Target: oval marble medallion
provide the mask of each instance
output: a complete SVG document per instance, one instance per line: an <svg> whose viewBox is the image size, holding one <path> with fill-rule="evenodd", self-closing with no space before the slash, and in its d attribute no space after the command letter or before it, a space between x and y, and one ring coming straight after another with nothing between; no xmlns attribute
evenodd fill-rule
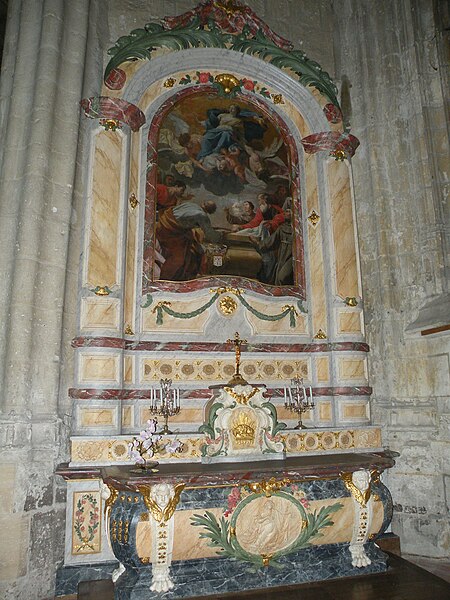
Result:
<svg viewBox="0 0 450 600"><path fill-rule="evenodd" d="M235 525L236 539L240 546L249 553L260 555L273 555L290 546L298 537L303 526L303 521L301 513L294 503L285 497L274 495L269 497L259 496L249 502L242 508L237 516Z"/></svg>

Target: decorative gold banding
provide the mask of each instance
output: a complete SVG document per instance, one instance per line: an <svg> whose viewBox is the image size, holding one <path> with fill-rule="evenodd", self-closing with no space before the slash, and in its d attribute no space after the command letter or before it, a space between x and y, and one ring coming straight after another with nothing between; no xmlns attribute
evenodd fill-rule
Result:
<svg viewBox="0 0 450 600"><path fill-rule="evenodd" d="M319 432L306 430L306 432L295 430L283 433L282 437L285 444L287 454L305 454L316 452L318 448L325 452L333 451L337 449L348 450L355 448L359 450L380 449L382 445L380 428L369 427L369 428L344 429L340 430L333 428L323 430ZM126 453L129 438L124 437L120 439L105 439L93 441L80 439L73 439L71 443L72 450L71 455L71 460L79 464L89 464L100 461L123 462L127 460ZM171 458L179 460L187 459L198 461L201 456L199 447L202 442L202 435L198 433L198 437L182 437L183 447L180 452L159 454L155 456L156 461ZM336 445L331 446L333 437ZM169 439L163 438L163 445ZM371 480L376 481L374 473Z"/></svg>

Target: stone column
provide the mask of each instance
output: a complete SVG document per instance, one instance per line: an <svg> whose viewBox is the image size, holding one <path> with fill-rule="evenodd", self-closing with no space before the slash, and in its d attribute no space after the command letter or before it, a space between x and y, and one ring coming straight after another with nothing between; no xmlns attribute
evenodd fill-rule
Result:
<svg viewBox="0 0 450 600"><path fill-rule="evenodd" d="M10 8L18 24L13 70L3 74L7 98L1 98L8 113L3 123L4 148L0 194L3 199L0 218L1 262L1 298L0 337L3 341L0 358L0 365L3 382L1 399L2 413L7 414L13 409L17 415L30 411L35 416L56 413L62 314L79 119L79 101L82 90L88 2L31 1L13 2ZM10 29L5 50L8 59L9 41L14 34Z"/></svg>
<svg viewBox="0 0 450 600"><path fill-rule="evenodd" d="M89 29L90 0L14 0L9 6L0 91L0 282L0 489L0 530L4 533L0 553L0 596L5 598L22 597L48 597L53 593L55 564L63 555L63 495L54 482L53 471L60 449L61 422L58 407L60 392L61 350L70 338L69 320L63 325L63 309L73 273L67 274L69 242L73 214L74 189L80 116L79 101L82 97L86 77L85 68ZM91 15L91 22L97 23L97 15ZM95 12L102 2L93 3Z"/></svg>

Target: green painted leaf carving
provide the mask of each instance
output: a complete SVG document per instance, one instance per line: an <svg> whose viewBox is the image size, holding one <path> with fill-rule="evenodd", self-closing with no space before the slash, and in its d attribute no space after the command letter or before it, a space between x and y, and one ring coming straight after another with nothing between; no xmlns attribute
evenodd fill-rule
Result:
<svg viewBox="0 0 450 600"><path fill-rule="evenodd" d="M134 29L129 35L119 38L114 46L107 51L112 57L105 69L105 79L112 69L116 68L125 61L144 59L150 60L152 52L157 48L165 47L175 51L186 49L192 47L224 47L224 36L216 30L207 30L200 27L200 22L197 17L188 26L176 28L169 30L157 23L147 23L143 29Z"/></svg>
<svg viewBox="0 0 450 600"><path fill-rule="evenodd" d="M274 436L281 431L287 427L286 423L282 422L278 422L277 418L277 414L275 406L270 402L264 402L261 406L266 409L270 412L271 418L273 425L273 429L272 434Z"/></svg>
<svg viewBox="0 0 450 600"><path fill-rule="evenodd" d="M216 553L220 556L224 556L251 563L257 566L262 566L262 560L260 556L249 554L237 544L235 536L231 535L229 523L223 516L219 522L213 513L206 511L204 515L194 514L191 518L192 525L202 527L205 531L199 534L199 538L209 539L208 546L216 548Z"/></svg>
<svg viewBox="0 0 450 600"><path fill-rule="evenodd" d="M287 51L280 48L268 40L260 30L254 38L242 39L242 36L237 37L231 47L232 50L252 55L256 55L279 68L290 68L298 77L300 82L306 86L311 85L317 89L331 101L334 105L339 106L337 98L337 89L331 78L327 72L323 71L318 63L307 58L304 52L297 50Z"/></svg>
<svg viewBox="0 0 450 600"><path fill-rule="evenodd" d="M213 21L209 21L207 29L201 25L199 20L196 16L189 24L171 29L165 29L162 25L155 23L146 24L144 28L134 30L127 36L120 37L112 48L107 51L112 56L106 68L105 73L105 80L111 71L126 61L141 60L150 60L152 53L155 49L164 47L176 51L192 48L202 47L213 48L227 48L234 51L256 56L278 67L291 69L296 75L301 83L306 86L310 85L314 87L330 100L338 108L337 89L327 72L323 71L318 63L307 58L304 52L297 50L288 51L278 47L267 38L260 29L253 37L248 28L244 26L242 33L237 35L222 32Z"/></svg>
<svg viewBox="0 0 450 600"><path fill-rule="evenodd" d="M199 534L199 538L209 539L208 545L217 549L217 554L250 563L259 567L264 565L262 556L249 553L242 548L231 531L229 522L223 517L219 521L212 512L205 511L204 515L194 514L191 518L192 525L202 527L204 531ZM277 559L282 556L295 552L310 545L312 539L323 535L320 530L333 525L330 515L338 511L344 506L340 502L332 505L321 507L319 511L305 512L303 508L299 506L301 513L306 516L305 524L294 543L287 548L275 553L270 561L271 566L279 566ZM287 497L286 493L278 492L273 495ZM255 498L261 494L254 494Z"/></svg>

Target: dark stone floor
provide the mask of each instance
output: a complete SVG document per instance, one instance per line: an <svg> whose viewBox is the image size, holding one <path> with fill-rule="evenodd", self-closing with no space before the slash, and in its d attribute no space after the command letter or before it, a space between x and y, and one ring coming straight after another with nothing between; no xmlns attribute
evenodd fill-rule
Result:
<svg viewBox="0 0 450 600"><path fill-rule="evenodd" d="M390 567L387 573L348 578L324 582L238 593L208 596L208 600L274 600L450 600L450 584L444 580L394 554L390 554ZM114 594L112 581L102 581L83 582L79 584L78 600L114 600Z"/></svg>

